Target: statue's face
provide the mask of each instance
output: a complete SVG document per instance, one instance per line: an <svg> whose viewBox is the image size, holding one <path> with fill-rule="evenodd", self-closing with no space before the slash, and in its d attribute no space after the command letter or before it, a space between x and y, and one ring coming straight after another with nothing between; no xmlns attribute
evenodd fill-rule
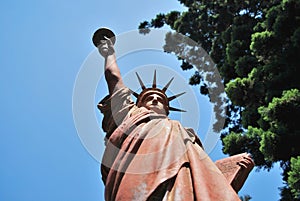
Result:
<svg viewBox="0 0 300 201"><path fill-rule="evenodd" d="M164 98L163 98L157 94L153 93L155 94L148 95L143 101L143 102L142 106L146 107L146 108L155 112L159 114L167 114L166 111L166 104Z"/></svg>

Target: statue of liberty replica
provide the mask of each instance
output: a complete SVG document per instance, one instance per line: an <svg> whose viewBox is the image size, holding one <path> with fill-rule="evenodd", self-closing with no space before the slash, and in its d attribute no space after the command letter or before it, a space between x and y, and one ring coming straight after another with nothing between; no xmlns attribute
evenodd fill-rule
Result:
<svg viewBox="0 0 300 201"><path fill-rule="evenodd" d="M94 33L93 42L105 60L104 69L109 95L99 102L98 107L104 116L101 128L106 132L105 142L106 148L102 159L101 170L102 177L105 187L105 197L106 201L120 200L129 201L134 200L143 201L176 200L189 201L193 200L214 201L229 201L240 200L235 190L222 172L204 151L200 140L194 130L185 128L179 121L171 120L167 115L172 111L180 112L184 110L170 106L170 102L184 93L169 97L165 94L172 80L165 83L162 88L157 88L156 77L156 72L154 72L152 87L146 87L138 73L137 78L142 90L139 94L127 88L123 82L116 59L114 46L115 36L113 32L105 28L101 28ZM250 158L244 157L240 164L241 168L252 170L253 163ZM137 101L133 102L132 95L136 97Z"/></svg>

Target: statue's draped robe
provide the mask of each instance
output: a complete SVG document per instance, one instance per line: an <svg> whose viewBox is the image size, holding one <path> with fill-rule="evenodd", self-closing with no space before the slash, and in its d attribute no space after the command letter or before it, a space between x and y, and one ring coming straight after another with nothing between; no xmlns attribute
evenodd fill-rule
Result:
<svg viewBox="0 0 300 201"><path fill-rule="evenodd" d="M195 200L211 200L216 201L239 200L237 195L220 171L202 149L201 142L195 133L190 129L184 128L178 121L170 120L167 116L154 113L143 107L138 108L132 101L130 97L130 90L127 88L122 88L114 93L112 96L108 96L99 103L98 107L104 115L102 126L106 134L106 147L102 161L101 169L102 177L105 187L105 199L109 201L116 200L135 200L139 201L148 200L182 200L186 201Z"/></svg>

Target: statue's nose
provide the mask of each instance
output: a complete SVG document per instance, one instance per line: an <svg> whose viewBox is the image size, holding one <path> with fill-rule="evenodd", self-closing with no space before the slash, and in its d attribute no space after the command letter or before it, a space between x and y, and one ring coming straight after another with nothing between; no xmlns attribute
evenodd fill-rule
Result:
<svg viewBox="0 0 300 201"><path fill-rule="evenodd" d="M157 104L158 103L158 99L156 95L154 95L152 101L153 103Z"/></svg>

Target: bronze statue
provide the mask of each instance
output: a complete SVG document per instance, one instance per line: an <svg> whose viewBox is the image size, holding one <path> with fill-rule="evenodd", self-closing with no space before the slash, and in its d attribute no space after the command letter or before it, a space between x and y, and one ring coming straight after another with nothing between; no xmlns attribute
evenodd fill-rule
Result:
<svg viewBox="0 0 300 201"><path fill-rule="evenodd" d="M116 59L114 47L115 37L111 30L101 29L95 33L93 40L100 53L105 59L105 76L108 87L109 95L99 102L98 107L104 116L102 127L106 134L106 149L102 161L101 168L102 178L105 185L105 200L112 200L211 200L215 201L240 200L237 194L238 189L233 189L228 180L204 151L200 140L194 131L183 127L180 122L168 118L169 111L184 111L170 106L169 102L183 93L168 98L165 93L172 80L162 89L157 88L155 73L152 87L146 88L138 74L138 79L143 91L139 94L132 91L124 85ZM252 169L252 160L243 156L238 167ZM132 94L137 97L137 103L133 102L131 98Z"/></svg>

